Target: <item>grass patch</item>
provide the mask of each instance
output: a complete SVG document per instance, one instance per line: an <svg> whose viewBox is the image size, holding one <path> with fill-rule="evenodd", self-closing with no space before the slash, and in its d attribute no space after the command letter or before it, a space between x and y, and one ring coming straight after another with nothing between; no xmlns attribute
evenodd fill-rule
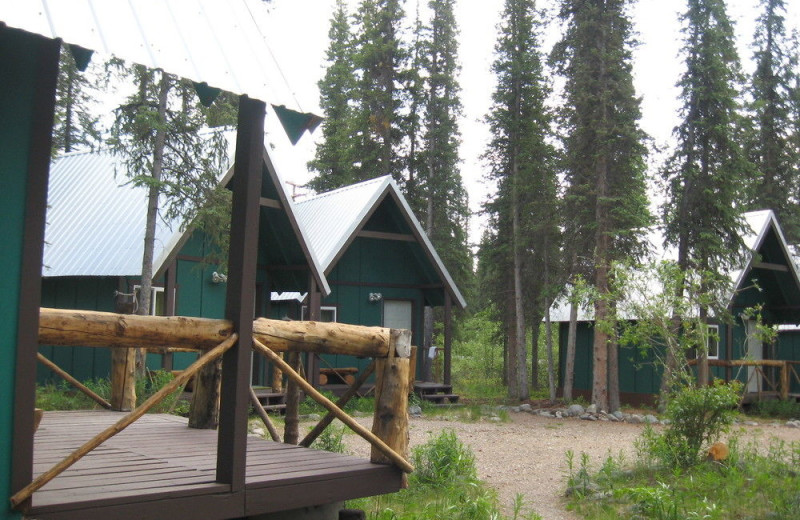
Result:
<svg viewBox="0 0 800 520"><path fill-rule="evenodd" d="M630 468L624 469L624 461L610 457L596 471L589 467L588 459L583 456L579 463L571 462L569 478L570 508L584 518L603 520L623 518L670 520L697 518L716 520L763 520L800 518L800 443L787 444L775 441L766 448L752 444L740 448L734 437L729 458L721 463L704 462L687 469L655 467L640 460Z"/></svg>
<svg viewBox="0 0 800 520"><path fill-rule="evenodd" d="M37 385L36 394L36 407L48 411L87 410L101 408L97 403L62 380L57 383L49 383L45 385ZM136 382L137 403L141 404L173 379L173 375L169 371L158 370L148 372L146 376ZM188 412L189 402L179 401L180 389L172 393L151 409L149 413L172 413L185 416ZM83 382L85 386L107 401L111 398L111 386L108 379L96 379Z"/></svg>
<svg viewBox="0 0 800 520"><path fill-rule="evenodd" d="M778 400L771 400L767 401L761 401L753 404L747 414L762 418L795 419L800 419L800 405L797 401L791 400L784 401Z"/></svg>
<svg viewBox="0 0 800 520"><path fill-rule="evenodd" d="M540 519L538 515L526 509L521 496L511 506L511 516L503 516L496 493L477 478L474 456L469 448L460 443L454 432L446 430L423 445L416 447L412 453L412 462L417 470L409 476L409 488L393 494L350 501L346 506L365 510L370 520L465 520Z"/></svg>

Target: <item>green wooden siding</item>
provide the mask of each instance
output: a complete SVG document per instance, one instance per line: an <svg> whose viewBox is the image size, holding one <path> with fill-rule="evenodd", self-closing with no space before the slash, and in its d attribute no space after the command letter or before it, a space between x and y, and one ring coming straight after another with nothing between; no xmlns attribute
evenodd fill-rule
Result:
<svg viewBox="0 0 800 520"><path fill-rule="evenodd" d="M800 331L796 330L790 331L782 331L779 335L777 345L777 358L783 360L800 361ZM790 389L790 393L800 393L800 383L794 375L790 373L791 384ZM792 365L795 371L800 375L800 365Z"/></svg>
<svg viewBox="0 0 800 520"><path fill-rule="evenodd" d="M11 495L10 487L15 376L18 311L22 250L24 230L27 170L35 87L35 74L41 39L22 32L0 27L0 68L3 72L3 79L0 83L0 139L0 179L3 191L3 202L0 206L0 234L3 238L3 246L0 252L4 273L0 280L0 364L0 492L5 498ZM20 518L20 514L10 511L7 500L0 508L0 519Z"/></svg>
<svg viewBox="0 0 800 520"><path fill-rule="evenodd" d="M44 278L42 284L42 306L56 308L90 310L114 312L114 291L118 289L118 279L114 277L60 277L58 278ZM38 349L42 354L81 381L97 378L107 378L110 372L111 357L110 350L104 348L47 346L43 345ZM49 382L58 382L62 379L40 364L37 369L37 382L41 384Z"/></svg>

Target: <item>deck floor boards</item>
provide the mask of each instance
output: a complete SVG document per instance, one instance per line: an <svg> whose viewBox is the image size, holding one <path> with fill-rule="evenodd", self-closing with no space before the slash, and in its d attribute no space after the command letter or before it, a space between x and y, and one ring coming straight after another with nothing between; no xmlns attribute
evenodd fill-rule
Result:
<svg viewBox="0 0 800 520"><path fill-rule="evenodd" d="M97 511L103 511L107 520L110 510L123 517L135 518L138 507L147 507L149 511L164 511L165 516L177 520L169 501L192 500L192 496L215 497L226 495L229 487L215 482L217 431L187 428L186 420L176 416L148 414L93 451L35 493L28 516L40 519L99 518ZM367 460L249 437L245 493L238 497L241 507L250 515L327 503L399 490L402 482L400 471L394 467L372 464ZM95 435L121 418L124 414L105 411L83 411L79 412L47 412L34 438L34 477L46 471ZM209 514L209 518L226 518L221 509ZM194 518L197 511L187 511L186 518ZM242 516L240 509L229 517Z"/></svg>

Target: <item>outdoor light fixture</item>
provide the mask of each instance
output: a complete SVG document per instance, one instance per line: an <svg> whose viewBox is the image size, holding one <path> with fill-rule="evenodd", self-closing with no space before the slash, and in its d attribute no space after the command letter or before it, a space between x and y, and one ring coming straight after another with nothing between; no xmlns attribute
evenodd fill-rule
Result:
<svg viewBox="0 0 800 520"><path fill-rule="evenodd" d="M381 293L369 293L368 301L373 303L382 300L383 297Z"/></svg>
<svg viewBox="0 0 800 520"><path fill-rule="evenodd" d="M216 272L213 272L212 275L211 281L215 284L226 283L227 281L227 275Z"/></svg>

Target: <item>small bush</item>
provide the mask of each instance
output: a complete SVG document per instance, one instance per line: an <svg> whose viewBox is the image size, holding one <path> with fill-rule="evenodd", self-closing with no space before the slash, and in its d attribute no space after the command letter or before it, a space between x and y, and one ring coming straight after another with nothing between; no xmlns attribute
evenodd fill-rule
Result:
<svg viewBox="0 0 800 520"><path fill-rule="evenodd" d="M729 384L717 380L712 385L695 387L686 385L670 396L665 413L670 422L669 426L660 435L651 429L646 430L643 436L643 447L657 460L669 467L684 468L693 466L702 460L704 449L728 429L734 418L741 390L741 383L735 381Z"/></svg>
<svg viewBox="0 0 800 520"><path fill-rule="evenodd" d="M344 425L339 425L331 424L318 437L311 447L315 449L337 453L347 453L347 451L343 440L346 429Z"/></svg>
<svg viewBox="0 0 800 520"><path fill-rule="evenodd" d="M443 487L452 485L457 482L472 483L477 480L477 473L474 455L471 450L459 441L454 430L444 430L438 437L434 437L426 443L413 449L412 460L416 470L411 476L421 484L436 487Z"/></svg>

